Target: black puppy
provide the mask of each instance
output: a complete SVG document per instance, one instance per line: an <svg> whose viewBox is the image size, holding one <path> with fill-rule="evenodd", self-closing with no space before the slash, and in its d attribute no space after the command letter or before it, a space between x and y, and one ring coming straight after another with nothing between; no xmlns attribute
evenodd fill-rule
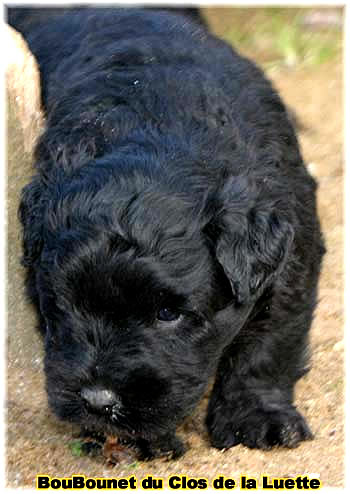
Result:
<svg viewBox="0 0 350 494"><path fill-rule="evenodd" d="M317 284L323 248L316 210L315 183L304 166L293 127L277 93L254 64L236 54L228 45L211 35L195 15L165 11L134 9L85 9L49 16L45 22L15 22L17 9L10 12L10 22L25 35L40 64L47 123L36 149L36 175L23 191L20 213L24 234L24 264L28 269L28 291L39 312L41 329L45 336L45 368L49 403L56 415L102 433L116 435L137 445L146 457L167 454L180 455L184 448L175 434L177 425L196 407L212 376L216 375L206 421L213 446L223 449L239 444L266 449L276 445L291 447L312 436L306 422L293 405L293 386L307 369L308 334L317 298Z"/></svg>

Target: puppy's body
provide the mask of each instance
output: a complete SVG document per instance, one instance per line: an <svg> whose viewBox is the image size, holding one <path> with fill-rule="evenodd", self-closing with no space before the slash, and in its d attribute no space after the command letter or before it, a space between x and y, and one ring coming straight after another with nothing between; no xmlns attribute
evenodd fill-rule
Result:
<svg viewBox="0 0 350 494"><path fill-rule="evenodd" d="M149 456L168 453L181 454L183 448L175 435L176 426L192 411L215 372L216 379L208 410L207 424L212 442L219 449L241 443L250 447L293 446L312 436L305 422L293 406L293 385L306 370L308 333L316 300L317 281L323 248L315 206L315 183L303 165L294 131L281 100L258 68L232 51L229 46L209 34L201 23L179 13L124 9L84 9L21 28L40 63L47 127L36 148L37 174L23 192L20 214L24 229L24 262L28 269L28 289L40 312L41 328L45 334L47 390L50 404L58 416L104 432L131 439Z"/></svg>

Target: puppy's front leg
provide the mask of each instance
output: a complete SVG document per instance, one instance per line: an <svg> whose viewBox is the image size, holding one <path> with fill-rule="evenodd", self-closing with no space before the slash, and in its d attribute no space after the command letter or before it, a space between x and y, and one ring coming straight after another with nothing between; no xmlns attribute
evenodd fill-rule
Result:
<svg viewBox="0 0 350 494"><path fill-rule="evenodd" d="M300 314L284 324L282 331L277 325L278 321L252 321L242 332L225 352L221 359L208 409L207 423L212 445L218 448L229 448L240 443L251 448L269 449L274 446L295 447L302 441L312 438L312 434L305 420L293 405L293 390L295 382L300 378L305 368L306 336L310 322L309 314L304 314L303 318ZM300 320L306 321L300 326Z"/></svg>
<svg viewBox="0 0 350 494"><path fill-rule="evenodd" d="M178 458L184 454L187 448L181 440L177 437L175 433L169 433L169 434L162 436L156 440L151 442L144 439L139 439L136 443L138 451L137 457L141 460L150 460L154 458L161 457L168 459L174 459Z"/></svg>

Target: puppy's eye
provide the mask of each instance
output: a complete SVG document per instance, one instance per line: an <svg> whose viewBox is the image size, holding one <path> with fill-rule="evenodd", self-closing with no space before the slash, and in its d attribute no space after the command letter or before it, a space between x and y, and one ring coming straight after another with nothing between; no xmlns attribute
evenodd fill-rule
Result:
<svg viewBox="0 0 350 494"><path fill-rule="evenodd" d="M157 319L161 321L169 322L178 320L180 318L181 314L175 310L170 309L166 307L159 310L157 315Z"/></svg>

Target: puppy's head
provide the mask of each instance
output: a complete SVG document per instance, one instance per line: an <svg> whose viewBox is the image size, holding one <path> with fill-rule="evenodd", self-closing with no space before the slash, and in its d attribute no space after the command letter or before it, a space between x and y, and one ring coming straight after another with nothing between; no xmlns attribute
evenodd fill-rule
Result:
<svg viewBox="0 0 350 494"><path fill-rule="evenodd" d="M203 393L223 351L244 324L258 297L282 269L290 247L292 232L290 225L276 209L275 202L259 206L256 192L245 178L234 177L217 192L204 196L198 189L193 194L173 192L133 174L128 180L110 179L110 172L101 188L104 173L102 167L96 178L93 171L51 194L41 225L41 235L27 234L30 239L41 238L42 248L27 244L27 253L34 252L32 260L37 270L36 282L41 310L46 322L46 352L45 367L50 405L59 417L108 433L151 439L174 430L176 426L193 408Z"/></svg>

